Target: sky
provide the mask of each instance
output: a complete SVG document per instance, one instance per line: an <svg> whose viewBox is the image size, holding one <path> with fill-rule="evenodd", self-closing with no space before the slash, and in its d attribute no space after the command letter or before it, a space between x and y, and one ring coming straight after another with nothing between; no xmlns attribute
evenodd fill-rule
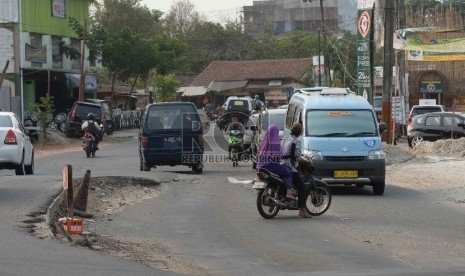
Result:
<svg viewBox="0 0 465 276"><path fill-rule="evenodd" d="M241 8L244 6L253 6L253 0L190 0L191 3L195 5L195 10L201 14L207 17L207 19L218 23L226 21L226 19L234 21L241 13ZM172 4L175 3L175 0L141 0L141 4L147 6L151 9L156 9L166 13L169 11Z"/></svg>

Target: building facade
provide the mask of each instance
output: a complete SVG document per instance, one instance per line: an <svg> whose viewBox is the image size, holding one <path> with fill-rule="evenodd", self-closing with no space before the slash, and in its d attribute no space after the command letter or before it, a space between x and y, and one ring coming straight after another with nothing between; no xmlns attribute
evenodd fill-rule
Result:
<svg viewBox="0 0 465 276"><path fill-rule="evenodd" d="M322 14L319 0L303 2L302 0L270 0L268 1L254 1L252 6L243 6L244 29L247 34L257 36L267 31L274 31L274 34L281 35L298 31L315 32L322 29L321 20L323 15L325 22L326 30L333 32L337 32L343 30L348 30L355 34L356 30L357 6L357 0L323 0L323 14Z"/></svg>
<svg viewBox="0 0 465 276"><path fill-rule="evenodd" d="M54 97L55 107L56 112L64 112L71 106L73 101L77 99L75 83L71 78L70 74L79 74L81 67L81 58L72 59L64 55L63 50L64 45L74 48L80 54L82 50L82 42L70 26L70 19L75 18L82 26L89 15L89 0L1 0L0 19L0 64L2 68L9 61L9 65L6 71L6 79L14 83L13 89L10 90L11 97L20 99L20 110L12 110L21 116L32 111L33 104L39 101L40 97L47 95ZM86 80L87 91L93 94L96 90L96 79L90 75ZM92 66L85 57L84 70L88 70Z"/></svg>

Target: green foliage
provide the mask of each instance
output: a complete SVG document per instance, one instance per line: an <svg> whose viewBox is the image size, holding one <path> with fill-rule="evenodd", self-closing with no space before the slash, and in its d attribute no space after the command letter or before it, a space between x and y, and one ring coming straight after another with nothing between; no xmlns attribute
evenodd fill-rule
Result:
<svg viewBox="0 0 465 276"><path fill-rule="evenodd" d="M174 74L169 74L167 75L158 75L156 79L156 93L155 98L157 102L162 102L171 101L175 99L175 95L176 91L180 84L178 80L176 78Z"/></svg>
<svg viewBox="0 0 465 276"><path fill-rule="evenodd" d="M52 97L42 96L44 97L40 97L40 102L36 103L34 103L33 107L34 113L37 118L40 128L40 132L44 138L45 141L47 137L47 130L48 124L51 120L53 117L54 108L52 107L54 106L53 101L53 97Z"/></svg>
<svg viewBox="0 0 465 276"><path fill-rule="evenodd" d="M105 30L110 34L118 32L124 28L128 28L133 32L141 35L147 38L150 38L154 36L156 32L155 26L160 20L162 13L156 10L149 10L149 8L140 4L141 0L104 0L101 9L97 10L93 18L94 25Z"/></svg>

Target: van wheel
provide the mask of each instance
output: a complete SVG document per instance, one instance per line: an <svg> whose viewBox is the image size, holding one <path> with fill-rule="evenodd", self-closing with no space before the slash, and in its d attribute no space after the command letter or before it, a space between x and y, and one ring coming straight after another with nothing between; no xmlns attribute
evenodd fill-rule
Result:
<svg viewBox="0 0 465 276"><path fill-rule="evenodd" d="M198 168L198 167L197 165L193 165L192 167L192 171L197 174L202 174L203 170L203 168Z"/></svg>
<svg viewBox="0 0 465 276"><path fill-rule="evenodd" d="M383 195L385 188L385 181L383 180L381 181L377 181L373 183L373 194L376 195Z"/></svg>

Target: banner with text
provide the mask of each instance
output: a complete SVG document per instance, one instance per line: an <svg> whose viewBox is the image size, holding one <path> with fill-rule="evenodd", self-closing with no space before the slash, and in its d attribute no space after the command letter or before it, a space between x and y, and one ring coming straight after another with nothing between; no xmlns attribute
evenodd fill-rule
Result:
<svg viewBox="0 0 465 276"><path fill-rule="evenodd" d="M371 103L373 102L372 85L371 87L372 79L372 64L371 60L372 38L373 7L374 1L364 0L359 0L358 3L359 10L358 10L357 33L357 72L358 94L363 96Z"/></svg>

